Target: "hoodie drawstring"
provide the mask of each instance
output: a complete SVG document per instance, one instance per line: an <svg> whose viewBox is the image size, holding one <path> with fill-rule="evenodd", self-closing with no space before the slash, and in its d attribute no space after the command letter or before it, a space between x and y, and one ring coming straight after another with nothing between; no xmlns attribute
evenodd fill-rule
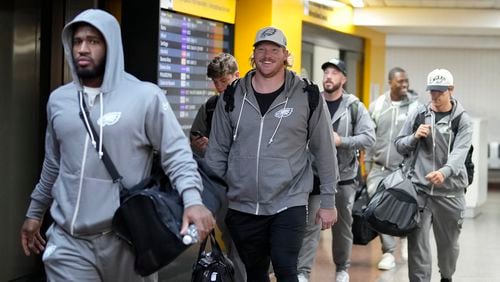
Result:
<svg viewBox="0 0 500 282"><path fill-rule="evenodd" d="M100 116L99 120L101 121L99 124L100 128L99 137L100 135L99 144L99 152L98 150L99 159L102 159L103 153L102 149L103 145L103 137L104 139L103 130L103 122L104 124L103 115L103 93L101 92L99 92L100 100Z"/></svg>
<svg viewBox="0 0 500 282"><path fill-rule="evenodd" d="M235 131L233 135L233 143L236 140L239 126L242 114L244 103L246 99L247 95L247 93L245 90L244 96L242 100L238 117L236 126Z"/></svg>
<svg viewBox="0 0 500 282"><path fill-rule="evenodd" d="M272 144L275 134L276 134L279 127L283 118L283 114L281 114L280 117L279 121L270 139L269 140L268 145ZM283 112L285 111L288 101L289 98L287 97L283 108Z"/></svg>

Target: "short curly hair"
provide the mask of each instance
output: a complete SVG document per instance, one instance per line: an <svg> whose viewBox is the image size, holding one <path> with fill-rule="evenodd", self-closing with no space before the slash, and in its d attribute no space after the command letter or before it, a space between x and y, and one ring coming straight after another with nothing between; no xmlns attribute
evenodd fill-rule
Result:
<svg viewBox="0 0 500 282"><path fill-rule="evenodd" d="M235 58L231 54L225 53L220 53L211 60L207 67L207 75L210 79L214 79L219 78L225 75L232 74L236 73L238 70L238 66Z"/></svg>

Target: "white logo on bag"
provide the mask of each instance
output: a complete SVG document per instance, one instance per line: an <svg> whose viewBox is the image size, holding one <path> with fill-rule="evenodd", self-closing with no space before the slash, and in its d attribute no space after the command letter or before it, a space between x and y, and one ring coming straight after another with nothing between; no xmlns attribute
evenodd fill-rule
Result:
<svg viewBox="0 0 500 282"><path fill-rule="evenodd" d="M111 112L104 115L100 118L98 119L97 124L100 125L104 126L108 126L116 124L119 120L121 116L121 112Z"/></svg>
<svg viewBox="0 0 500 282"><path fill-rule="evenodd" d="M276 112L274 115L276 118L282 118L290 116L293 111L293 108L285 108L283 109L282 109Z"/></svg>
<svg viewBox="0 0 500 282"><path fill-rule="evenodd" d="M168 102L164 102L162 105L164 111L167 111L168 107Z"/></svg>

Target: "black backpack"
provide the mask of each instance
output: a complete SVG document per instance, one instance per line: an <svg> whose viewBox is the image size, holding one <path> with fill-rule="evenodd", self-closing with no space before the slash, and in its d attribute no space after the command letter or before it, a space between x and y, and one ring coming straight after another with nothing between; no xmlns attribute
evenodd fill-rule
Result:
<svg viewBox="0 0 500 282"><path fill-rule="evenodd" d="M475 167L474 162L473 164L472 157L473 151L474 149L472 145L471 145L468 151L465 161L466 172L467 172L468 183L469 187L472 184L474 175ZM417 130L419 126L425 122L425 113L426 112L422 111L418 113L418 114L413 125L413 133ZM451 128L455 137L457 134L459 125L463 112L451 121ZM453 148L454 140L453 139L451 146L451 151Z"/></svg>

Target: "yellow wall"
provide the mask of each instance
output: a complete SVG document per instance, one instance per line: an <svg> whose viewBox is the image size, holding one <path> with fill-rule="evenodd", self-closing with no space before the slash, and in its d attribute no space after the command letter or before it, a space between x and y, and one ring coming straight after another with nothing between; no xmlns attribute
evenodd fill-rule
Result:
<svg viewBox="0 0 500 282"><path fill-rule="evenodd" d="M334 8L332 13L327 14L327 20L321 20L304 14L303 0L236 0L235 38L235 57L239 63L241 74L245 73L251 69L249 61L252 51L252 47L255 35L258 29L267 26L273 26L283 30L288 40L288 48L293 56L293 64L292 69L300 73L301 63L302 27L303 21L344 33L363 38L365 43L364 54L363 92L361 98L365 104L369 103L372 85L377 87L377 91L381 93L385 80L385 35L367 28L357 27L352 25L353 12L351 7L339 8Z"/></svg>
<svg viewBox="0 0 500 282"><path fill-rule="evenodd" d="M335 8L331 11L318 11L325 14L325 19L320 19L304 14L304 7L303 0L236 0L235 17L235 56L239 64L241 74L245 74L251 67L249 59L252 53L255 34L261 27L274 26L284 31L288 41L288 50L293 54L293 63L292 70L300 73L301 65L302 25L304 21L333 30L363 38L365 43L364 54L363 92L360 96L365 103L369 103L371 88L375 87L380 94L385 82L385 35L367 28L357 27L352 24L353 11L351 7ZM317 8L309 6L309 11ZM205 15L197 15L203 17Z"/></svg>

